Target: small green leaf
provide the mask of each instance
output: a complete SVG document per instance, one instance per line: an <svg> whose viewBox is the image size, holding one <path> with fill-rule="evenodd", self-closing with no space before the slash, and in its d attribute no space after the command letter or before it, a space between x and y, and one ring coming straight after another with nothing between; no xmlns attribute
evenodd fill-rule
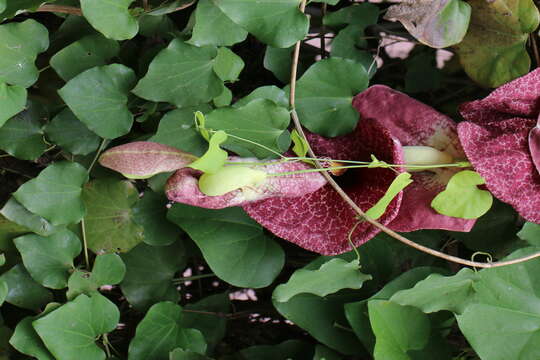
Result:
<svg viewBox="0 0 540 360"><path fill-rule="evenodd" d="M26 355L32 356L40 360L55 360L51 353L49 352L33 327L32 322L43 316L61 305L57 303L49 303L43 312L37 316L33 317L28 316L21 320L17 325L12 336L8 342L18 351Z"/></svg>
<svg viewBox="0 0 540 360"><path fill-rule="evenodd" d="M277 79L283 83L286 84L290 82L290 71L292 63L292 53L294 46L286 48L278 48L267 46L266 49L263 61L264 68L272 72ZM301 60L298 65L298 74L302 74L305 70L305 66Z"/></svg>
<svg viewBox="0 0 540 360"><path fill-rule="evenodd" d="M82 197L87 208L87 212L84 218L88 247L96 254L128 251L143 240L143 228L133 221L133 213L132 206L138 201L138 193L135 187L128 181L124 181L108 178L93 180L85 186Z"/></svg>
<svg viewBox="0 0 540 360"><path fill-rule="evenodd" d="M133 122L133 116L129 111L127 106L129 90L133 87L136 79L133 71L124 65L114 64L95 67L85 71L76 76L57 92L77 117L91 130L103 138L113 139L129 132Z"/></svg>
<svg viewBox="0 0 540 360"><path fill-rule="evenodd" d="M362 287L364 281L370 280L372 276L364 274L359 271L359 264L357 260L350 262L338 258L334 258L325 263L318 270L310 270L302 269L296 270L287 282L278 286L274 291L272 296L275 301L281 302L285 302L297 294L308 293L323 297L345 288L358 289Z"/></svg>
<svg viewBox="0 0 540 360"><path fill-rule="evenodd" d="M197 7L195 11L195 23L189 43L198 46L214 45L217 46L230 46L240 42L244 41L247 36L248 32L235 23L219 9L213 1L209 0L202 0L197 3Z"/></svg>
<svg viewBox="0 0 540 360"><path fill-rule="evenodd" d="M44 129L47 136L50 140L64 149L75 155L86 155L95 151L98 147L100 142L100 138L78 119L68 107L56 115L50 123Z"/></svg>
<svg viewBox="0 0 540 360"><path fill-rule="evenodd" d="M219 47L217 55L214 61L213 70L218 76L222 81L226 81L233 82L237 81L240 73L243 69L245 65L242 59L232 51L226 47Z"/></svg>
<svg viewBox="0 0 540 360"><path fill-rule="evenodd" d="M217 55L217 51L215 47L208 46L204 47L196 47L188 44L178 39L174 40L152 60L147 73L137 84L133 91L136 95L145 99L157 102L169 102L179 107L189 106L207 102L221 93L222 89L222 82L213 70L214 60Z"/></svg>
<svg viewBox="0 0 540 360"><path fill-rule="evenodd" d="M57 360L71 360L75 359L86 360L102 360L106 358L104 351L96 345L95 341L98 336L113 331L118 323L120 314L118 308L109 300L101 295L95 294L90 297L80 294L76 299L65 304L48 314L32 323L35 329L47 348Z"/></svg>
<svg viewBox="0 0 540 360"><path fill-rule="evenodd" d="M7 283L8 291L5 301L19 307L31 310L36 310L43 307L52 300L52 294L38 283L32 279L22 264L18 264L0 276L0 281Z"/></svg>
<svg viewBox="0 0 540 360"><path fill-rule="evenodd" d="M77 163L65 162L60 162L54 163L46 168L35 178L22 185L13 195L17 200L30 211L47 219L54 225L75 223L82 219L85 212L85 208L81 198L82 189L82 185L88 181L88 175L86 169Z"/></svg>
<svg viewBox="0 0 540 360"><path fill-rule="evenodd" d="M219 196L240 188L260 185L267 178L267 174L263 171L252 169L246 166L228 165L230 166L224 166L212 173L204 173L199 179L199 188L202 193L209 196Z"/></svg>
<svg viewBox="0 0 540 360"><path fill-rule="evenodd" d="M0 114L0 127L2 127L6 121L18 113L24 110L26 102L27 96L27 92L25 88L17 85L9 85L1 81L0 82L0 107L2 110Z"/></svg>
<svg viewBox="0 0 540 360"><path fill-rule="evenodd" d="M7 282L4 280L0 280L0 306L3 304L7 297L9 290Z"/></svg>
<svg viewBox="0 0 540 360"><path fill-rule="evenodd" d="M366 3L361 3L344 7L339 10L332 12L328 12L323 19L323 24L327 26L336 27L352 24L353 25L361 25L365 27L368 25L376 23L378 19L380 10L379 7L374 4Z"/></svg>
<svg viewBox="0 0 540 360"><path fill-rule="evenodd" d="M309 146L307 142L296 130L295 128L291 133L291 139L294 145L292 149L293 152L299 157L304 157L307 155Z"/></svg>
<svg viewBox="0 0 540 360"><path fill-rule="evenodd" d="M476 172L469 170L464 170L454 175L449 181L446 189L437 195L432 201L431 205L439 214L467 219L474 219L479 217L486 213L492 206L493 200L491 193L485 190L480 190L477 186L485 183L485 180Z"/></svg>
<svg viewBox="0 0 540 360"><path fill-rule="evenodd" d="M39 73L34 63L38 54L44 52L49 46L49 38L47 28L31 18L22 22L16 22L0 25L0 82L4 82L12 85L18 85L25 88L34 84L38 77ZM19 102L21 90L17 90L19 93Z"/></svg>
<svg viewBox="0 0 540 360"><path fill-rule="evenodd" d="M5 218L22 227L21 231L26 232L30 231L43 236L48 236L62 229L62 226L54 226L45 219L32 213L18 202L16 201L14 197L11 197L0 211L0 212Z"/></svg>
<svg viewBox="0 0 540 360"><path fill-rule="evenodd" d="M124 40L133 38L138 33L138 22L136 18L131 15L128 9L133 0L115 0L114 4L107 0L81 0L81 8L84 16L93 27L108 38L118 40Z"/></svg>
<svg viewBox="0 0 540 360"><path fill-rule="evenodd" d="M235 286L256 288L268 286L280 272L284 262L284 253L277 243L269 236L264 233L262 228L244 212L241 208L235 207L218 210L205 209L177 203L168 211L168 218L187 232L201 250L204 257L213 272L222 279ZM236 266L229 266L232 262Z"/></svg>
<svg viewBox="0 0 540 360"><path fill-rule="evenodd" d="M352 60L336 58L331 58L319 61L310 67L298 81L296 92L297 112L302 123L311 131L329 137L341 135L351 132L354 128L358 120L358 113L352 106L352 97L368 87L368 76L365 69Z"/></svg>
<svg viewBox="0 0 540 360"><path fill-rule="evenodd" d="M119 255L115 254L105 254L96 256L91 273L77 269L69 278L68 285L67 299L72 299L83 293L90 296L96 293L98 288L104 285L114 285L120 283L124 278L126 271L126 267Z"/></svg>
<svg viewBox="0 0 540 360"><path fill-rule="evenodd" d="M254 3L250 0L213 0L213 3L217 6L234 22L242 27L261 41L271 46L284 48L288 47L301 40L307 35L309 24L308 18L299 9L299 2L296 0L265 0L264 2Z"/></svg>
<svg viewBox="0 0 540 360"><path fill-rule="evenodd" d="M221 94L213 99L212 102L214 103L215 107L223 107L228 106L231 104L233 95L230 89L223 85L223 89Z"/></svg>
<svg viewBox="0 0 540 360"><path fill-rule="evenodd" d="M221 169L225 163L227 159L228 155L225 150L221 149L220 145L227 140L227 134L223 131L216 131L212 136L209 141L209 146L207 152L203 156L196 160L192 163L188 165L188 167L202 171L206 173L214 173Z"/></svg>
<svg viewBox="0 0 540 360"><path fill-rule="evenodd" d="M14 240L15 245L21 254L24 265L34 280L46 287L54 289L60 289L66 287L70 270L74 270L73 260L81 251L81 242L75 234L68 230L55 233L49 237L44 237L32 234L19 237Z"/></svg>
<svg viewBox="0 0 540 360"><path fill-rule="evenodd" d="M531 222L526 222L523 226L523 227L519 232L517 235L523 240L527 241L530 245L535 246L540 246L540 224L536 224Z"/></svg>
<svg viewBox="0 0 540 360"><path fill-rule="evenodd" d="M273 85L269 86L262 86L257 88L250 93L246 96L236 101L233 105L233 107L241 107L246 105L249 103L258 99L265 99L269 100L273 102L277 105L284 108L289 108L289 100L286 93L278 87Z"/></svg>
<svg viewBox="0 0 540 360"><path fill-rule="evenodd" d="M130 343L128 354L130 360L168 359L168 353L179 347L185 350L190 350L202 354L206 352L206 344L203 336L199 330L184 328L181 323L182 317L182 307L172 302L161 302L152 306L148 311L142 321L138 324L135 336Z"/></svg>
<svg viewBox="0 0 540 360"><path fill-rule="evenodd" d="M364 33L365 25L360 25L352 24L339 31L339 32L333 39L332 44L331 57L349 59L354 61L362 65L366 72L369 72L369 77L373 76L377 69L376 63L374 57L368 50L368 42L363 38L358 35Z"/></svg>
<svg viewBox="0 0 540 360"><path fill-rule="evenodd" d="M386 191L383 197L378 200L376 204L366 211L365 215L375 220L376 220L382 216L391 202L402 190L413 182L410 173L405 172L399 174L392 182Z"/></svg>
<svg viewBox="0 0 540 360"><path fill-rule="evenodd" d="M184 249L180 242L176 242L171 245L165 246L151 246L144 244L139 245L127 253L121 255L126 267L127 271L124 279L121 284L121 288L122 292L132 306L138 310L144 311L153 304L160 301L170 301L177 302L179 299L179 293L172 281L176 273L184 268L186 263L186 257Z"/></svg>

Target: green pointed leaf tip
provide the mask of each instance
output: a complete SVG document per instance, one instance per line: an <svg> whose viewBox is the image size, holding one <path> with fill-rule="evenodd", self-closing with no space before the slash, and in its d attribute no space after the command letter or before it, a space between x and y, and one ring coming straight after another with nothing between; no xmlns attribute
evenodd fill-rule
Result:
<svg viewBox="0 0 540 360"><path fill-rule="evenodd" d="M390 7L383 18L394 21L400 21L409 32L412 35L421 42L431 47L438 48L443 48L457 44L463 40L468 28L471 15L471 6L464 1L460 0L442 0L430 1L423 0L393 5Z"/></svg>
<svg viewBox="0 0 540 360"><path fill-rule="evenodd" d="M103 166L121 173L126 177L132 179L145 179L160 173L173 171L187 166L195 161L197 157L170 146L160 144L155 142L139 141L117 146L107 150L99 157L99 163Z"/></svg>
<svg viewBox="0 0 540 360"><path fill-rule="evenodd" d="M49 44L48 29L33 19L29 19L19 23L16 22L0 25L0 82L4 82L11 85L18 85L25 88L33 85L36 81L39 75L38 70L34 63L38 54L43 52L48 48Z"/></svg>
<svg viewBox="0 0 540 360"><path fill-rule="evenodd" d="M393 180L391 184L386 191L383 197L378 200L376 204L366 211L365 215L375 220L376 220L382 216L391 202L402 190L413 182L410 173L405 172L400 174Z"/></svg>
<svg viewBox="0 0 540 360"><path fill-rule="evenodd" d="M368 84L368 78L367 71L352 60L336 58L331 58L316 62L302 75L297 84L296 95L297 111L303 125L313 132L329 137L333 137L349 133L354 129L358 120L358 113L352 106L353 96L367 88Z"/></svg>
<svg viewBox="0 0 540 360"><path fill-rule="evenodd" d="M213 0L213 3L235 23L239 25L264 43L277 48L286 48L291 46L302 39L307 35L309 26L309 21L306 15L299 10L299 0L267 0L256 3L250 0Z"/></svg>
<svg viewBox="0 0 540 360"><path fill-rule="evenodd" d="M65 162L60 162L54 163L46 168L35 178L22 185L13 195L22 205L32 212L41 216L48 220L54 225L75 223L81 220L85 212L85 207L81 199L82 187L88 180L88 174L86 169L77 163Z"/></svg>
<svg viewBox="0 0 540 360"><path fill-rule="evenodd" d="M67 82L65 86L58 90L60 96L77 117L91 130L103 138L113 139L129 132L133 123L133 116L127 106L129 90L135 85L136 78L135 73L128 67L118 64L112 64L103 66L94 67L79 74Z"/></svg>
<svg viewBox="0 0 540 360"><path fill-rule="evenodd" d="M0 114L0 127L2 127L6 121L15 115L23 110L25 106L27 97L27 92L25 88L20 86L14 85L12 86L0 81L0 108L3 110Z"/></svg>
<svg viewBox="0 0 540 360"><path fill-rule="evenodd" d="M371 275L362 274L359 270L359 262L355 260L348 262L342 259L336 258L324 263L318 270L310 270L302 269L295 271L287 283L279 285L274 291L272 296L275 301L281 302L285 302L297 294L308 293L323 297L345 288L358 289L362 287L363 282L371 279Z"/></svg>
<svg viewBox="0 0 540 360"><path fill-rule="evenodd" d="M32 323L34 328L48 349L57 360L71 360L75 359L88 360L105 360L105 353L95 342L98 336L113 331L118 323L120 314L118 308L111 302L100 294L95 294L90 297L80 294L76 299L65 304L48 314Z"/></svg>
<svg viewBox="0 0 540 360"><path fill-rule="evenodd" d="M187 166L194 169L199 170L205 173L215 173L222 168L226 161L229 154L219 146L227 140L227 136L226 132L220 130L214 133L209 140L209 144L207 152L203 156Z"/></svg>
<svg viewBox="0 0 540 360"><path fill-rule="evenodd" d="M116 0L112 3L108 0L81 0L81 9L84 16L93 27L108 38L116 40L125 40L133 38L138 32L138 22L136 18L129 13L129 6L135 0Z"/></svg>
<svg viewBox="0 0 540 360"><path fill-rule="evenodd" d="M190 45L178 39L173 39L167 48L161 51L151 62L147 73L137 84L133 91L138 96L144 99L157 102L168 102L180 107L195 105L209 101L221 93L223 84L213 69L217 52L216 48L211 46L199 47Z"/></svg>
<svg viewBox="0 0 540 360"><path fill-rule="evenodd" d="M437 195L432 201L431 206L439 213L444 215L467 219L474 219L479 217L486 213L491 208L493 201L493 197L490 192L484 190L480 190L477 186L485 183L484 179L476 172L469 170L464 170L454 175L449 181L446 189Z"/></svg>

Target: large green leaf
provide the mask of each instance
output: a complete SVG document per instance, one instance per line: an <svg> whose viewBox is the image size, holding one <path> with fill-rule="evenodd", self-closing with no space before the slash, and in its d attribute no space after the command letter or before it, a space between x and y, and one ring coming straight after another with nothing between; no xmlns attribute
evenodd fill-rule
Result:
<svg viewBox="0 0 540 360"><path fill-rule="evenodd" d="M0 129L0 148L13 156L23 160L35 160L41 156L47 147L43 139L43 132L41 120L47 117L47 113L43 106L33 101L29 101L25 111L21 112L6 122Z"/></svg>
<svg viewBox="0 0 540 360"><path fill-rule="evenodd" d="M255 2L251 0L212 0L227 16L263 42L274 47L286 48L292 45L297 41L304 39L307 34L309 23L308 18L299 9L299 0L266 0Z"/></svg>
<svg viewBox="0 0 540 360"><path fill-rule="evenodd" d="M16 201L14 197L11 197L0 211L0 212L5 218L22 227L21 232L33 232L43 236L48 236L60 230L63 226L55 226L42 217L39 216L32 213L18 202Z"/></svg>
<svg viewBox="0 0 540 360"><path fill-rule="evenodd" d="M13 195L19 202L29 210L34 213L44 217L54 225L74 223L78 222L84 216L85 208L81 198L82 186L88 179L87 170L77 163L65 162L52 163L46 168L35 178L22 185Z"/></svg>
<svg viewBox="0 0 540 360"><path fill-rule="evenodd" d="M135 336L130 343L128 354L130 360L155 360L168 359L169 352L179 347L185 350L190 350L199 353L204 354L206 349L206 344L203 336L199 330L194 329L184 328L181 323L182 317L182 308L177 304L170 302L160 302L151 307L142 321L138 324Z"/></svg>
<svg viewBox="0 0 540 360"><path fill-rule="evenodd" d="M93 67L81 73L72 79L62 88L58 92L62 98L77 117L91 130L102 137L112 139L128 133L133 123L133 116L129 111L127 105L129 91L133 86L136 80L134 72L126 66L118 64Z"/></svg>
<svg viewBox="0 0 540 360"><path fill-rule="evenodd" d="M358 120L358 113L352 106L352 97L368 87L368 78L366 70L355 62L347 59L332 58L317 62L308 69L298 81L296 92L297 111L302 124L311 131L329 137L337 136L351 132L354 128Z"/></svg>
<svg viewBox="0 0 540 360"><path fill-rule="evenodd" d="M138 33L138 22L136 18L131 15L128 9L133 0L116 0L112 2L108 0L81 0L81 7L83 14L90 24L108 38L118 40L124 40L133 38Z"/></svg>
<svg viewBox="0 0 540 360"><path fill-rule="evenodd" d="M350 262L338 258L334 258L325 263L318 270L312 270L300 269L294 272L287 283L279 285L274 291L272 296L275 301L281 302L285 302L297 294L305 293L309 293L323 297L345 288L358 289L362 287L363 282L371 279L371 276L364 274L359 271L359 263L357 259Z"/></svg>
<svg viewBox="0 0 540 360"><path fill-rule="evenodd" d="M67 81L86 70L96 66L105 65L107 61L117 55L119 51L119 47L118 42L105 38L99 34L93 34L85 37L69 45L54 55L50 60L51 65L61 78Z"/></svg>
<svg viewBox="0 0 540 360"><path fill-rule="evenodd" d="M469 29L463 41L456 46L456 50L464 69L470 77L481 85L488 87L497 87L527 73L531 63L530 58L525 47L529 34L537 28L540 21L539 11L532 0L496 0L488 2L481 0L472 0L467 2L472 8L472 12Z"/></svg>
<svg viewBox="0 0 540 360"><path fill-rule="evenodd" d="M213 70L214 59L217 55L216 47L196 47L188 44L178 39L174 40L152 60L147 73L138 83L133 92L138 96L151 101L160 101L173 103L179 107L183 107L207 102L221 93L222 89L222 82Z"/></svg>
<svg viewBox="0 0 540 360"><path fill-rule="evenodd" d="M10 118L23 110L25 106L27 97L27 92L25 88L17 85L9 85L0 80L0 108L2 109L0 113L0 128Z"/></svg>
<svg viewBox="0 0 540 360"><path fill-rule="evenodd" d="M102 360L106 358L104 351L96 345L95 341L98 336L113 331L118 323L120 314L118 308L106 298L98 294L92 296L80 295L74 300L65 304L43 317L33 322L33 326L49 351L59 360L71 360L75 359L86 360Z"/></svg>
<svg viewBox="0 0 540 360"><path fill-rule="evenodd" d="M5 82L12 85L18 85L24 87L29 87L37 80L39 73L34 63L38 54L45 51L48 47L49 43L47 29L35 20L30 19L19 23L16 22L0 25L0 82Z"/></svg>
<svg viewBox="0 0 540 360"><path fill-rule="evenodd" d="M94 151L98 148L100 142L100 138L78 119L68 107L56 115L50 123L45 128L45 132L50 140L64 149L75 155L86 155Z"/></svg>
<svg viewBox="0 0 540 360"><path fill-rule="evenodd" d="M135 187L129 181L125 181L108 178L93 180L85 186L82 196L88 212L84 216L86 235L89 249L98 254L105 252L127 252L143 240L143 228L134 222L132 206L138 201L138 193Z"/></svg>
<svg viewBox="0 0 540 360"><path fill-rule="evenodd" d="M18 322L12 337L10 338L9 343L18 351L26 355L32 356L40 360L56 360L47 349L32 326L32 322L37 318L31 317L27 317Z"/></svg>
<svg viewBox="0 0 540 360"><path fill-rule="evenodd" d="M177 203L169 210L168 218L177 224L188 233L201 250L206 261L215 274L226 282L236 286L258 288L268 286L279 273L284 263L284 251L268 235L264 234L263 229L241 209L236 207L219 210L210 210Z"/></svg>
<svg viewBox="0 0 540 360"><path fill-rule="evenodd" d="M121 289L124 295L132 306L139 310L145 310L153 304L160 301L171 301L175 302L179 300L179 294L175 286L172 281L176 272L184 269L186 262L185 250L179 241L169 246L150 246L145 244L141 244L122 256L127 269L125 278L121 284Z"/></svg>
<svg viewBox="0 0 540 360"><path fill-rule="evenodd" d="M38 281L43 286L55 289L60 289L66 287L69 274L74 268L73 259L81 252L81 242L75 234L68 230L65 230L54 234L49 237L44 237L33 234L22 236L15 239L14 242L22 257L24 265L34 280Z"/></svg>
<svg viewBox="0 0 540 360"><path fill-rule="evenodd" d="M247 31L235 23L220 10L212 0L202 0L197 3L197 7L195 13L195 23L189 43L198 46L214 45L217 46L230 46L243 41L247 36Z"/></svg>
<svg viewBox="0 0 540 360"><path fill-rule="evenodd" d="M265 99L256 99L241 107L237 107L219 108L207 115L206 127L216 130L223 130L229 134L237 136L265 146L279 153L285 152L290 145L290 135L287 129L290 122L289 112L286 108L276 105L273 101ZM256 145L244 141L229 137L224 147L244 157L256 156L260 158L275 157L275 155L267 150Z"/></svg>
<svg viewBox="0 0 540 360"><path fill-rule="evenodd" d="M31 310L36 310L43 307L52 300L52 294L38 283L32 279L22 264L17 264L8 271L4 273L0 276L0 282L5 282L8 288L8 292L5 301L19 307Z"/></svg>

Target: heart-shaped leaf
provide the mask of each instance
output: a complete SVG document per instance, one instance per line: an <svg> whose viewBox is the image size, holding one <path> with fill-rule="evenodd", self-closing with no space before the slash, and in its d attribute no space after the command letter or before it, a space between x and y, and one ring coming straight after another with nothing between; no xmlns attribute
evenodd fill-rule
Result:
<svg viewBox="0 0 540 360"><path fill-rule="evenodd" d="M99 287L106 285L114 285L120 283L123 279L126 272L126 267L119 255L115 254L103 254L96 257L93 265L91 273L78 269L71 274L68 281L68 287L67 298L72 299L83 293L90 296L97 293Z"/></svg>
<svg viewBox="0 0 540 360"><path fill-rule="evenodd" d="M124 40L133 38L138 33L138 22L136 18L131 15L128 8L134 0L115 0L113 4L107 0L81 0L81 8L84 16L93 27L108 38L118 40Z"/></svg>
<svg viewBox="0 0 540 360"><path fill-rule="evenodd" d="M486 213L491 208L493 201L493 197L489 191L478 189L478 185L484 184L485 180L476 172L469 170L464 170L454 175L449 181L446 189L437 195L432 201L431 206L439 213L444 215L468 219L474 219L479 217Z"/></svg>

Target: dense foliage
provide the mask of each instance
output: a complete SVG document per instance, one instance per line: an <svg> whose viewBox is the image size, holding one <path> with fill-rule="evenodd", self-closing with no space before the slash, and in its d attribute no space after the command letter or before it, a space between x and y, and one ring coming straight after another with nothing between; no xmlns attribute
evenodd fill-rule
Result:
<svg viewBox="0 0 540 360"><path fill-rule="evenodd" d="M536 359L540 356L540 260L536 257L540 244L540 98L539 11L533 0L416 0L394 4L343 0L83 0L0 0L0 359L79 360L118 359L140 360L263 359L491 360ZM336 190L343 189L360 209L355 211ZM515 264L490 268L489 263L528 258ZM421 246L406 246L407 239Z"/></svg>

